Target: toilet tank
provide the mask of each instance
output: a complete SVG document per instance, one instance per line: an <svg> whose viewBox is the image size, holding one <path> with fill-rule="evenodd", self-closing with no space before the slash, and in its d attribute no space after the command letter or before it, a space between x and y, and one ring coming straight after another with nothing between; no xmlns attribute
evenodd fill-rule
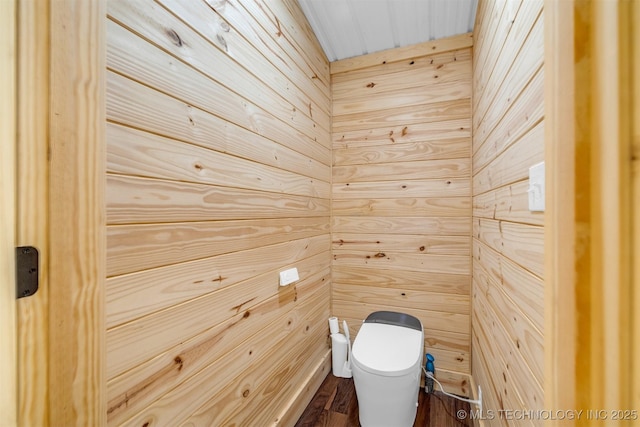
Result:
<svg viewBox="0 0 640 427"><path fill-rule="evenodd" d="M365 320L354 342L352 354L354 363L367 372L385 376L398 376L403 375L415 368L416 364L421 365L423 346L423 331L421 323L416 317L407 314L387 311L379 311L370 314Z"/></svg>

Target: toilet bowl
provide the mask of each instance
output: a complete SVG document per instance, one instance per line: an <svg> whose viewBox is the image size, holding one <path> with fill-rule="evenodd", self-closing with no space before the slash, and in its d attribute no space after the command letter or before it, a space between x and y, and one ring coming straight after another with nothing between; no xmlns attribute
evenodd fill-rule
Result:
<svg viewBox="0 0 640 427"><path fill-rule="evenodd" d="M355 339L352 350L352 369L358 403L360 424L364 427L413 427L417 409L420 385L424 337L422 325L418 319L407 314L385 311L379 311L369 315L362 325Z"/></svg>

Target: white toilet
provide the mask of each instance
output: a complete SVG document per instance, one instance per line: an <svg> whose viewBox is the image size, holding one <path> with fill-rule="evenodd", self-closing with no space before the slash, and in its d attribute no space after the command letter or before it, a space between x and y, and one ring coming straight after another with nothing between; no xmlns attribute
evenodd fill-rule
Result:
<svg viewBox="0 0 640 427"><path fill-rule="evenodd" d="M415 420L421 376L424 336L421 322L416 318L407 314L385 311L379 311L369 315L362 325L354 341L352 352L352 369L359 409L359 416L361 427L412 427Z"/></svg>

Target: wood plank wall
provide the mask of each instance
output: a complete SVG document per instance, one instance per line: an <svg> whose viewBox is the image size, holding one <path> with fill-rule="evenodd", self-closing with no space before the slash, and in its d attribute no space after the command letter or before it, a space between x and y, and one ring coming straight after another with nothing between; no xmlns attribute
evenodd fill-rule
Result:
<svg viewBox="0 0 640 427"><path fill-rule="evenodd" d="M516 409L542 409L544 404L543 385L544 338L544 286L543 281L544 213L528 211L528 168L544 159L544 108L543 69L544 47L542 1L534 0L487 1L479 2L475 29L473 91L473 259L472 316L473 376L483 391L485 410ZM494 424L515 425L516 421L495 418Z"/></svg>
<svg viewBox="0 0 640 427"><path fill-rule="evenodd" d="M329 370L328 326L330 289L331 106L328 63L295 1L237 0L109 0L107 26L107 276L106 288L108 425L249 425L292 424ZM279 287L278 271L296 266L301 280L287 287Z"/></svg>
<svg viewBox="0 0 640 427"><path fill-rule="evenodd" d="M438 376L451 391L468 395L468 376L470 369L471 183L471 110L472 40L470 35L463 35L418 46L411 49L398 49L332 63L333 141L332 238L332 314L348 321L352 336L356 334L363 319L375 310L402 311L416 316L422 321L425 332L425 349L435 356Z"/></svg>

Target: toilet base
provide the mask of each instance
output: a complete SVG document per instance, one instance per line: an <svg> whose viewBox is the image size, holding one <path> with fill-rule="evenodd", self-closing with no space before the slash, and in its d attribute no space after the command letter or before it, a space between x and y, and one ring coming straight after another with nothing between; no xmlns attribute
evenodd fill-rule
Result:
<svg viewBox="0 0 640 427"><path fill-rule="evenodd" d="M415 371L402 376L393 377L376 375L364 371L353 363L353 374L359 410L359 419L362 427L412 427L416 417L421 374L420 365L417 366Z"/></svg>

